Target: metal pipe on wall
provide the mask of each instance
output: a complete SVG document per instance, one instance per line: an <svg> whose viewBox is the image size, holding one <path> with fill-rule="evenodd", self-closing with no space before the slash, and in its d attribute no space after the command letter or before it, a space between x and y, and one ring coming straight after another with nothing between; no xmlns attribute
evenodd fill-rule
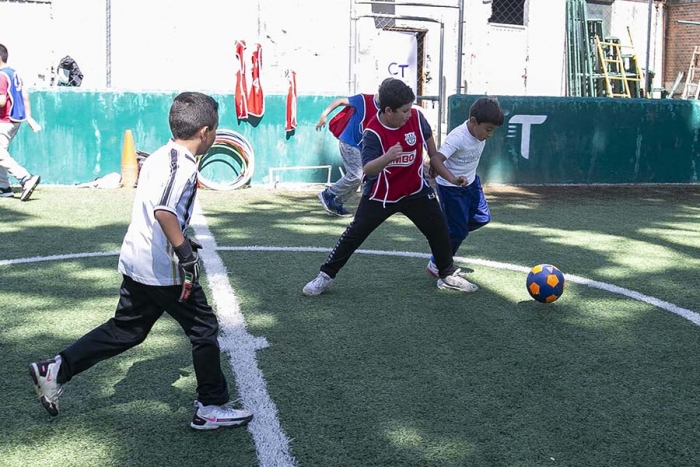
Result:
<svg viewBox="0 0 700 467"><path fill-rule="evenodd" d="M457 63L456 80L457 78L456 87L456 93L461 95L462 91L462 74L463 52L463 39L464 17L464 0L458 0L459 9L458 16L458 33L457 56L458 58Z"/></svg>
<svg viewBox="0 0 700 467"><path fill-rule="evenodd" d="M644 88L645 96L652 97L651 88L651 79L649 67L650 67L651 41L652 13L654 0L648 0L648 16L647 37L646 52L645 75L645 86Z"/></svg>
<svg viewBox="0 0 700 467"><path fill-rule="evenodd" d="M440 21L440 52L439 75L439 83L438 87L439 103L437 133L436 143L438 148L441 146L442 138L442 128L443 106L446 101L444 96L443 81L444 46L444 23Z"/></svg>
<svg viewBox="0 0 700 467"><path fill-rule="evenodd" d="M111 87L111 0L106 0L106 87Z"/></svg>
<svg viewBox="0 0 700 467"><path fill-rule="evenodd" d="M356 48L355 41L356 33L355 0L349 0L350 4L350 24L349 31L350 35L349 40L349 65L348 69L349 73L348 80L348 95L352 95L356 94L355 64L355 52Z"/></svg>

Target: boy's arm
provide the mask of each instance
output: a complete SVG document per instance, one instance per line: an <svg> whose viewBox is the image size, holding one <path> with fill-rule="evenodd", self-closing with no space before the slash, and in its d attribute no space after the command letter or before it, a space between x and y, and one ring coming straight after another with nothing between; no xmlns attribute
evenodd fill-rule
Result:
<svg viewBox="0 0 700 467"><path fill-rule="evenodd" d="M25 110L26 120L30 127L34 132L38 132L41 130L41 126L36 122L32 116L31 110L31 106L29 98L29 93L23 88L22 93Z"/></svg>
<svg viewBox="0 0 700 467"><path fill-rule="evenodd" d="M392 162L402 155L403 151L400 143L397 143L391 147L384 153L378 137L373 133L366 131L363 135L362 151L363 163L363 170L364 174L371 177L378 174Z"/></svg>
<svg viewBox="0 0 700 467"><path fill-rule="evenodd" d="M0 74L0 107L5 107L7 103L7 97L9 86L9 82L4 74Z"/></svg>
<svg viewBox="0 0 700 467"><path fill-rule="evenodd" d="M183 274L183 279L182 290L180 296L180 301L186 301L189 297L194 283L198 282L199 274L199 257L196 251L202 246L195 241L186 238L182 232L176 215L166 210L156 210L154 215L169 242L173 245L175 253L178 259L178 264L179 268Z"/></svg>
<svg viewBox="0 0 700 467"><path fill-rule="evenodd" d="M455 177L450 171L444 164L446 157L442 154L437 151L434 156L430 158L430 164L432 169L434 169L435 173L454 185L459 186L464 186L468 183L466 177L462 176Z"/></svg>
<svg viewBox="0 0 700 467"><path fill-rule="evenodd" d="M162 209L155 211L154 215L161 227L169 243L176 248L180 246L185 242L185 238L181 230L177 217L171 212Z"/></svg>
<svg viewBox="0 0 700 467"><path fill-rule="evenodd" d="M346 106L350 105L348 97L338 98L331 102L322 113L316 125L316 130L319 131L324 127L326 123L327 117L333 110L342 105Z"/></svg>

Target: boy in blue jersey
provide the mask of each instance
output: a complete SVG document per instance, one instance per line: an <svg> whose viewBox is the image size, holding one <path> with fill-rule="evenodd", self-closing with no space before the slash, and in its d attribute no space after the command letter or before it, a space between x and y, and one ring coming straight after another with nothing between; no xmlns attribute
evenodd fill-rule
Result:
<svg viewBox="0 0 700 467"><path fill-rule="evenodd" d="M339 106L346 106L341 112L352 112L344 127L337 136L339 143L339 148L343 164L346 172L343 177L321 192L318 196L324 208L329 214L343 217L349 217L353 215L344 207L344 203L353 197L361 183L362 177L362 157L360 151L360 146L363 131L369 121L376 116L379 107L377 96L372 94L358 94L345 98L339 98L330 103L322 113L316 126L318 132L325 126L328 115Z"/></svg>
<svg viewBox="0 0 700 467"><path fill-rule="evenodd" d="M9 53L6 47L0 43L0 197L13 197L14 195L9 182L8 173L20 181L22 188L20 200L27 201L40 181L40 176L32 175L8 153L10 143L17 133L22 122L26 121L35 133L42 129L32 117L28 93L23 88L22 80L16 71L7 65Z"/></svg>
<svg viewBox="0 0 700 467"><path fill-rule="evenodd" d="M155 323L165 311L177 321L191 342L193 363L197 381L197 397L191 427L200 431L247 424L253 416L250 412L233 408L229 403L227 383L220 366L220 350L217 338L218 322L198 281L199 269L198 243L184 236L192 216L197 187L197 163L194 156L205 154L214 142L218 125L218 104L212 97L199 93L186 92L176 96L169 112L169 121L173 139L150 155L143 163L133 205L132 218L121 248L118 269L123 276L119 300L114 317L86 334L53 358L28 365L29 371L43 407L53 416L58 415L58 399L64 389L64 385L75 376L101 361L119 354L143 342Z"/></svg>

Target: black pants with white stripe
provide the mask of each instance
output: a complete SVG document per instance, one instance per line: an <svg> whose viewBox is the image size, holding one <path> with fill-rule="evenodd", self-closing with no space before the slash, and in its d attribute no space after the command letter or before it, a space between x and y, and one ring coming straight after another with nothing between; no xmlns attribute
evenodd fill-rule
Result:
<svg viewBox="0 0 700 467"><path fill-rule="evenodd" d="M415 197L405 198L395 203L388 203L384 206L382 202L370 200L368 195L363 195L359 204L353 220L341 236L332 252L320 269L333 279L353 254L377 227L394 214L402 213L416 226L427 239L441 278L451 274L456 270L453 262L448 229L438 201L433 191L429 190L426 194Z"/></svg>
<svg viewBox="0 0 700 467"><path fill-rule="evenodd" d="M187 302L178 302L182 286L150 286L141 284L124 275L120 291L120 296L114 317L86 334L70 346L61 352L62 364L59 371L58 382L62 384L101 361L119 354L143 342L160 316L166 312L178 322L191 342L193 364L197 380L198 400L205 405L221 405L228 402L229 398L226 380L220 366L220 350L217 338L218 332L218 321L207 301L206 296L200 284L193 284L192 292Z"/></svg>

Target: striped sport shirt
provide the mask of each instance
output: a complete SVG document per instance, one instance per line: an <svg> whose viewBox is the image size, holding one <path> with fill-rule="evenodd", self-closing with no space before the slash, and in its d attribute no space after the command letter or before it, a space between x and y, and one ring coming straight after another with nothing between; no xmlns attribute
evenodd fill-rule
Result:
<svg viewBox="0 0 700 467"><path fill-rule="evenodd" d="M152 153L144 162L140 171L132 212L132 218L121 248L119 260L118 271L145 285L164 286L181 284L182 280L177 266L178 262L173 250L155 217L155 212L161 210L169 211L176 216L183 232L187 230L191 217L197 189L197 167L195 158L187 149L171 140L164 146Z"/></svg>

